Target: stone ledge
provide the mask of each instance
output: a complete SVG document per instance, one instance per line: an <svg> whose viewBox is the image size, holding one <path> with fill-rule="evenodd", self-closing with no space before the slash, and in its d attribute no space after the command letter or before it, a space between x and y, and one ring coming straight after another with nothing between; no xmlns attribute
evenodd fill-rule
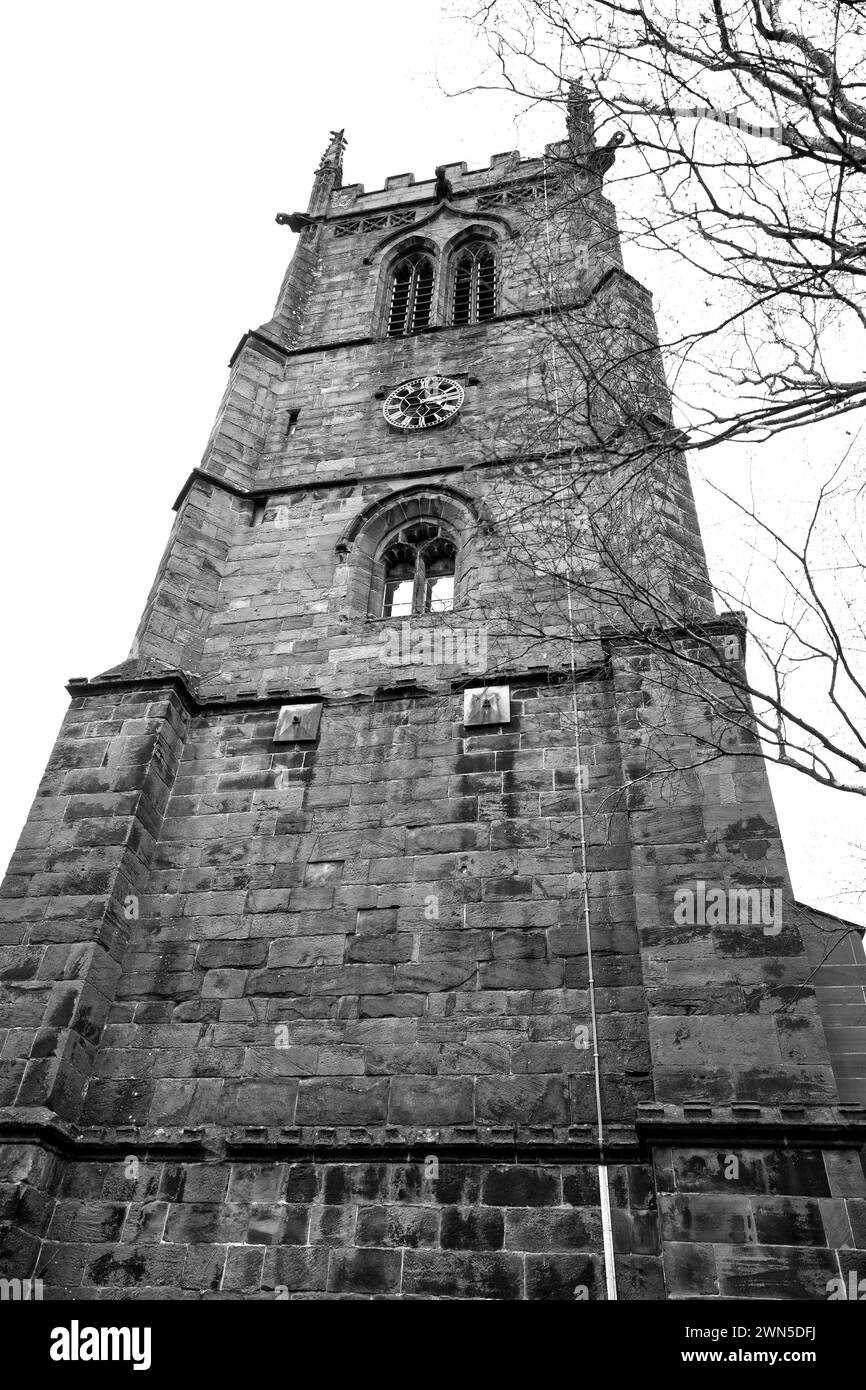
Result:
<svg viewBox="0 0 866 1390"><path fill-rule="evenodd" d="M198 1127L76 1127L47 1110L0 1110L0 1143L45 1144L75 1158L148 1153L162 1157L204 1155L214 1158L286 1158L325 1161L398 1161L435 1155L455 1161L562 1162L633 1162L646 1157L646 1149L661 1145L698 1147L728 1138L753 1147L860 1147L866 1140L866 1107L853 1104L838 1107L657 1105L638 1106L635 1129L617 1125L607 1131L602 1157L591 1125L543 1127L444 1126L427 1129L406 1126Z"/></svg>
<svg viewBox="0 0 866 1390"><path fill-rule="evenodd" d="M369 334L345 340L320 342L300 347L286 347L277 343L259 330L249 330L242 336L228 365L232 368L246 345L275 361L277 352L281 360L338 350L347 350L376 343L386 343L391 340ZM619 278L648 297L649 293L643 284L621 266L613 265L604 270L582 298L568 301L557 305L535 306L503 313L479 326L488 331L504 323L572 312L583 307L614 278ZM432 335L457 331L453 324L432 324L416 332L412 337L422 338ZM271 320L262 327L271 327L275 320ZM407 229L402 227L399 232L405 234Z"/></svg>
<svg viewBox="0 0 866 1390"><path fill-rule="evenodd" d="M730 1139L757 1147L782 1143L786 1147L859 1147L866 1143L866 1106L847 1104L836 1106L812 1106L795 1103L769 1106L747 1103L735 1103L724 1106L696 1103L679 1106L645 1103L637 1107L635 1120L638 1134L643 1148L662 1144L676 1146L686 1143L694 1146Z"/></svg>
<svg viewBox="0 0 866 1390"><path fill-rule="evenodd" d="M410 680L346 695L323 695L318 686L293 692L282 686L261 695L251 690L240 691L234 698L209 698L199 696L197 679L188 672L165 667L161 674L114 674L110 672L94 678L76 677L67 681L66 690L74 699L105 694L170 688L180 695L190 712L195 715L230 713L247 710L278 710L286 704L300 704L314 700L333 708L416 698L440 697L445 693ZM559 672L549 667L502 668L488 674L516 686L556 685L571 681L571 675L565 667ZM577 672L577 680L583 682L610 679L610 667L596 663ZM451 693L455 694L484 682L475 674L450 682Z"/></svg>
<svg viewBox="0 0 866 1390"><path fill-rule="evenodd" d="M315 473L302 482L294 482L284 478L265 478L254 487L247 488L198 466L192 469L171 508L178 512L196 481L217 488L233 497L250 502L265 501L284 495L299 494L359 486L366 478L356 472L346 472L327 478ZM618 430L602 443L595 442L579 443L564 449L476 460L471 463L470 471L480 473L486 470L506 468L515 463L541 463L587 456L599 456L610 450L624 434ZM372 476L376 482L390 483L413 482L433 487L435 477L466 476L468 464L461 462L452 464L431 458L418 468L387 471L387 463ZM680 431L671 429L666 442L673 448L685 450L688 446L688 438ZM261 458L268 460L283 459L290 463L284 451L262 453Z"/></svg>
<svg viewBox="0 0 866 1390"><path fill-rule="evenodd" d="M652 638L685 639L696 635L724 635L735 632L745 640L747 629L746 615L742 612L730 611L721 614L705 617L696 614L694 619L688 626L670 627L659 625L646 628L646 634ZM642 632L627 633L612 627L603 627L598 630L598 637L605 651L615 646L632 646L638 649L646 646L646 638Z"/></svg>
<svg viewBox="0 0 866 1390"><path fill-rule="evenodd" d="M145 1150L158 1156L199 1154L204 1149L205 1131L201 1128L184 1127L170 1128L144 1128L136 1126L85 1128L65 1120L46 1107L30 1108L3 1107L0 1111L0 1144L35 1144L50 1147L67 1157L84 1158L114 1154L120 1156Z"/></svg>
<svg viewBox="0 0 866 1390"><path fill-rule="evenodd" d="M0 1143L45 1144L72 1159L123 1157L136 1154L170 1158L198 1157L216 1160L256 1158L318 1162L421 1161L432 1154L443 1160L467 1162L599 1162L601 1157L592 1126L533 1127L445 1126L427 1129L405 1126L322 1126L286 1127L246 1126L229 1128L120 1126L86 1128L68 1124L46 1110L17 1112L7 1109L0 1112ZM621 1125L608 1131L604 1150L609 1161L629 1163L639 1161L634 1131Z"/></svg>

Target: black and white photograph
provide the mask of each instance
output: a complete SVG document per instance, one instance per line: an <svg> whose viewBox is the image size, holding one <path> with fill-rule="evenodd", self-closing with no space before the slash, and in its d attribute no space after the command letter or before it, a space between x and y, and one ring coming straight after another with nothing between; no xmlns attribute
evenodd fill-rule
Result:
<svg viewBox="0 0 866 1390"><path fill-rule="evenodd" d="M394 1330L411 1353L419 1313L369 1311L375 1303L569 1303L568 1330L624 1370L693 1375L714 1364L856 1372L866 1323L833 1305L866 1300L866 4L827 0L290 0L41 3L7 8L3 24L5 492L0 931L0 1325L28 1338L23 1368L46 1376L250 1370L312 1335ZM486 1338L508 1359L533 1325Z"/></svg>

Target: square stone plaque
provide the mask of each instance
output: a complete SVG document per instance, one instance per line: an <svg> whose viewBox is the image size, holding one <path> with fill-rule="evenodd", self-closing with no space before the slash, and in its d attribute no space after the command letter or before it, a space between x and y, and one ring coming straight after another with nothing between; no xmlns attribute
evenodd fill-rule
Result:
<svg viewBox="0 0 866 1390"><path fill-rule="evenodd" d="M281 708L273 741L278 744L296 742L313 742L317 737L320 723L322 708L321 702L307 704L288 705Z"/></svg>
<svg viewBox="0 0 866 1390"><path fill-rule="evenodd" d="M464 691L464 715L463 722L465 727L506 724L510 722L510 688L506 685L471 689Z"/></svg>

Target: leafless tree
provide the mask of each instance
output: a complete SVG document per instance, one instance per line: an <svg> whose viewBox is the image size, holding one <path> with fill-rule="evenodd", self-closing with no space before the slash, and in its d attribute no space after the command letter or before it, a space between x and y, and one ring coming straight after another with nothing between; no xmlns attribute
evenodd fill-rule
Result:
<svg viewBox="0 0 866 1390"><path fill-rule="evenodd" d="M675 0L492 0L473 12L494 57L484 82L568 108L571 139L551 151L530 254L540 307L525 399L503 424L491 455L526 460L500 499L500 533L526 583L508 621L548 661L551 632L559 633L579 662L593 660L601 638L639 633L653 655L657 690L645 772L678 774L731 753L768 758L834 790L866 796L866 670L863 659L864 489L853 436L837 418L863 408L866 376L852 371L864 342L864 209L866 18L854 7L814 0L802 5L756 0L713 0L703 5ZM716 512L743 537L732 575L714 572L714 592L702 590L682 520L669 515L682 448L728 463L733 442L753 442L780 458L780 434L801 451L809 428L827 457L809 470L813 494L790 515L758 480L744 489L711 475ZM616 198L626 250L651 255L662 284L666 267L677 272L677 325L662 318L662 341L633 305L595 290L619 257L618 235L599 191L602 175L619 182ZM589 271L577 276L572 246L583 237L590 249ZM584 107L593 111L597 136L588 147L579 124ZM683 728L683 711L700 708L701 716Z"/></svg>
<svg viewBox="0 0 866 1390"><path fill-rule="evenodd" d="M860 6L827 0L493 0L474 11L496 61L487 79L535 101L563 102L568 83L579 77L592 102L599 143L609 134L621 142L620 178L630 196L617 198L624 242L650 249L691 286L705 291L690 303L691 322L664 337L665 354L677 385L677 406L696 449L724 439L760 438L861 408L866 396L866 374L852 370L866 344L864 176L866 169L866 15ZM707 375L717 384L712 396L705 390Z"/></svg>

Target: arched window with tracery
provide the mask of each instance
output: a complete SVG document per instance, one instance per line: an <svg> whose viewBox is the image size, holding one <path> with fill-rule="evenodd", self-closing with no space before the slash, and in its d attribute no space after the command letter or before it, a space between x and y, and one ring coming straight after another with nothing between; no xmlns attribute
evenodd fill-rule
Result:
<svg viewBox="0 0 866 1390"><path fill-rule="evenodd" d="M345 570L344 612L376 620L442 614L464 607L471 599L477 579L479 533L487 534L493 525L489 512L481 503L451 487L421 485L380 498L350 521L335 547Z"/></svg>
<svg viewBox="0 0 866 1390"><path fill-rule="evenodd" d="M405 617L417 614L449 612L453 608L457 547L436 523L421 522L403 529L386 547L381 557L384 580L382 617Z"/></svg>
<svg viewBox="0 0 866 1390"><path fill-rule="evenodd" d="M497 299L497 263L495 253L487 241L476 241L468 244L457 255L454 268L452 314L452 323L457 326L484 322L496 317Z"/></svg>
<svg viewBox="0 0 866 1390"><path fill-rule="evenodd" d="M401 258L392 269L387 331L388 336L406 336L429 326L431 321L434 281L434 269L432 259L422 251L413 251Z"/></svg>

